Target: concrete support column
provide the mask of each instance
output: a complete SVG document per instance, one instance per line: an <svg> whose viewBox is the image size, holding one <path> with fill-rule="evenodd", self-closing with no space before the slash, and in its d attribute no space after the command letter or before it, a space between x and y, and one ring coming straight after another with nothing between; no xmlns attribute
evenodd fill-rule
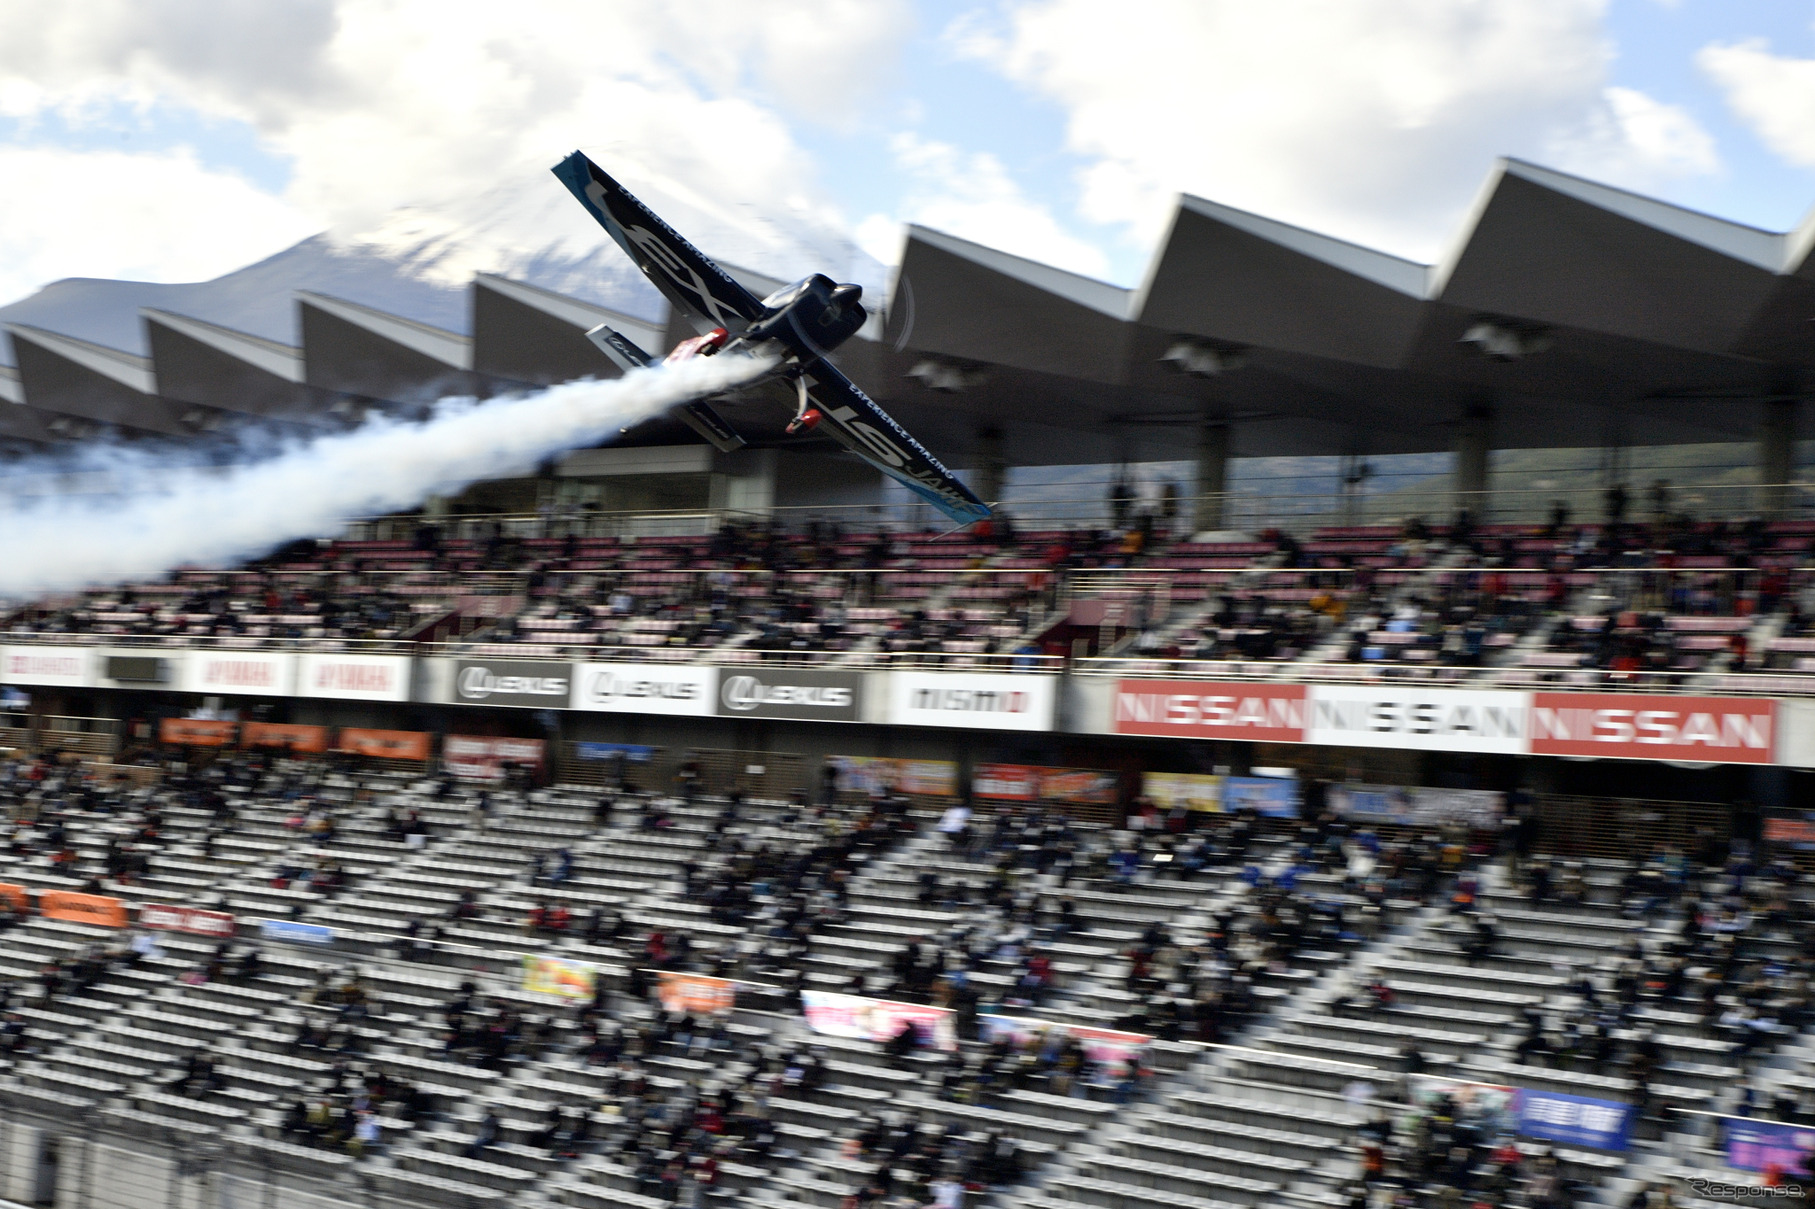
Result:
<svg viewBox="0 0 1815 1209"><path fill-rule="evenodd" d="M1231 428L1228 422L1220 418L1206 417L1199 430L1196 485L1197 509L1194 520L1196 532L1210 532L1222 529L1226 521L1227 464L1230 456Z"/></svg>
<svg viewBox="0 0 1815 1209"><path fill-rule="evenodd" d="M1767 519L1778 518L1785 514L1790 504L1788 485L1793 477L1798 398L1781 397L1765 400L1759 426L1757 461L1759 513Z"/></svg>
<svg viewBox="0 0 1815 1209"><path fill-rule="evenodd" d="M986 504L995 505L1003 496L1008 466L1004 433L999 426L985 425L978 428L976 435L977 462L975 492Z"/></svg>
<svg viewBox="0 0 1815 1209"><path fill-rule="evenodd" d="M1454 505L1457 510L1466 509L1477 523L1486 521L1491 498L1489 494L1489 472L1491 448L1492 408L1485 404L1471 404L1465 410L1456 430L1452 484Z"/></svg>

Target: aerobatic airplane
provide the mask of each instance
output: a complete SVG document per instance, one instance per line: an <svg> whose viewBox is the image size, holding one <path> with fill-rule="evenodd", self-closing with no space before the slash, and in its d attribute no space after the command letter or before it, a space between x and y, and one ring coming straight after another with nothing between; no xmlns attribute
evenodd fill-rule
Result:
<svg viewBox="0 0 1815 1209"><path fill-rule="evenodd" d="M777 358L778 368L766 380L792 384L798 405L788 433L819 429L963 526L990 516L990 508L828 360L828 354L863 327L867 317L858 284L839 284L819 273L758 300L577 150L552 170L654 285L702 333L677 345L664 360L670 363L696 356L735 354ZM745 443L705 399L677 407L676 416L723 452L739 449ZM608 326L601 325L586 334L622 370L652 365L657 359Z"/></svg>

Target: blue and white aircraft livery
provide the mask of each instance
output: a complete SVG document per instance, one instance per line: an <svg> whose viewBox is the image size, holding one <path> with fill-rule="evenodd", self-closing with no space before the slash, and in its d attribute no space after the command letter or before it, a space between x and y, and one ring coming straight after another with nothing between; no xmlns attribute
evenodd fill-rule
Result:
<svg viewBox="0 0 1815 1209"><path fill-rule="evenodd" d="M664 358L668 362L728 353L776 359L775 379L793 383L799 403L789 433L820 427L842 446L900 482L961 526L986 518L991 512L961 481L827 359L828 354L857 332L867 320L859 286L814 274L760 301L577 150L552 170L664 296L702 333L680 344ZM678 407L676 415L721 451L741 448L743 440L704 399ZM603 325L587 334L612 361L626 370L657 361L620 333Z"/></svg>

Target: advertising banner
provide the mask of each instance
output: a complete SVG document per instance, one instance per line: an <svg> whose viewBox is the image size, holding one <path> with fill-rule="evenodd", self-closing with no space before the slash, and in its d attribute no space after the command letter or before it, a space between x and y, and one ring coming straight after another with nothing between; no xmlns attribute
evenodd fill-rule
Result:
<svg viewBox="0 0 1815 1209"><path fill-rule="evenodd" d="M1608 1151L1628 1150L1635 1109L1631 1104L1523 1088L1516 1098L1518 1132L1523 1136L1571 1146L1579 1146Z"/></svg>
<svg viewBox="0 0 1815 1209"><path fill-rule="evenodd" d="M243 747L267 747L302 753L321 753L328 750L329 730L323 726L246 722L241 726L240 741Z"/></svg>
<svg viewBox="0 0 1815 1209"><path fill-rule="evenodd" d="M333 699L400 702L409 699L411 660L408 656L372 655L349 653L302 654L297 668L295 692L298 696Z"/></svg>
<svg viewBox="0 0 1815 1209"><path fill-rule="evenodd" d="M974 796L981 799L1027 802L1037 801L1039 794L1042 771L1039 767L1001 764L979 764L973 770L972 791Z"/></svg>
<svg viewBox="0 0 1815 1209"><path fill-rule="evenodd" d="M266 919L260 922L260 934L263 939L276 942L318 945L328 945L334 942L335 932L332 927L288 920Z"/></svg>
<svg viewBox="0 0 1815 1209"><path fill-rule="evenodd" d="M1119 776L1115 772L1061 768L1042 768L1040 772L1039 797L1045 801L1092 805L1114 805L1119 799Z"/></svg>
<svg viewBox="0 0 1815 1209"><path fill-rule="evenodd" d="M165 904L145 903L139 908L138 923L142 926L154 930L178 932L221 939L231 938L236 932L235 916L227 913Z"/></svg>
<svg viewBox="0 0 1815 1209"><path fill-rule="evenodd" d="M571 664L505 660L456 660L454 665L453 698L457 703L532 708L564 708L571 698L572 668Z"/></svg>
<svg viewBox="0 0 1815 1209"><path fill-rule="evenodd" d="M0 647L0 682L51 686L84 687L93 683L93 652L92 648L16 645Z"/></svg>
<svg viewBox="0 0 1815 1209"><path fill-rule="evenodd" d="M39 892L38 899L39 912L44 918L119 928L128 926L127 908L123 900L117 898L55 890Z"/></svg>
<svg viewBox="0 0 1815 1209"><path fill-rule="evenodd" d="M708 716L713 714L719 673L718 668L679 664L603 663L578 665L574 668L571 708L584 711L630 713L675 716Z"/></svg>
<svg viewBox="0 0 1815 1209"><path fill-rule="evenodd" d="M954 798L958 796L958 766L950 761L831 756L827 759L838 772L838 786L841 791L866 793L890 789L912 796Z"/></svg>
<svg viewBox="0 0 1815 1209"><path fill-rule="evenodd" d="M630 763L647 763L652 760L656 749L652 746L614 743L580 742L575 744L576 759L590 761L607 761L621 758Z"/></svg>
<svg viewBox="0 0 1815 1209"><path fill-rule="evenodd" d="M899 671L888 674L889 720L892 724L1011 731L1049 731L1054 729L1058 679L1051 675L920 672Z"/></svg>
<svg viewBox="0 0 1815 1209"><path fill-rule="evenodd" d="M1458 1118L1473 1121L1488 1138L1510 1137L1517 1129L1519 1088L1506 1085L1497 1085L1422 1075L1410 1076L1412 1100L1419 1108L1430 1111L1447 1100Z"/></svg>
<svg viewBox="0 0 1815 1209"><path fill-rule="evenodd" d="M1181 774L1144 772L1142 783L1142 795L1152 800L1162 809L1169 809L1176 805L1182 805L1191 810L1213 812L1222 810L1222 777L1210 774Z"/></svg>
<svg viewBox="0 0 1815 1209"><path fill-rule="evenodd" d="M1531 754L1614 757L1764 764L1772 763L1776 731L1776 702L1769 699L1537 692L1532 697Z"/></svg>
<svg viewBox="0 0 1815 1209"><path fill-rule="evenodd" d="M1384 684L1380 685L1318 685L1312 694L1305 741L1316 744L1483 753L1522 754L1527 751L1530 693L1483 690L1438 689Z"/></svg>
<svg viewBox="0 0 1815 1209"><path fill-rule="evenodd" d="M1265 817L1298 818L1301 797L1300 787L1296 779L1269 777L1232 777L1223 777L1222 790L1223 809L1228 812L1250 809Z"/></svg>
<svg viewBox="0 0 1815 1209"><path fill-rule="evenodd" d="M1005 1039L1020 1047L1037 1038L1042 1042L1054 1034L1068 1034L1078 1040L1087 1058L1107 1070L1112 1077L1121 1078L1132 1068L1139 1070L1146 1047L1154 1040L1151 1036L1085 1026L1063 1025L1046 1021L988 1014L978 1017L986 1039L991 1042Z"/></svg>
<svg viewBox="0 0 1815 1209"><path fill-rule="evenodd" d="M1437 826L1453 822L1476 828L1494 827L1499 823L1505 804L1505 794L1495 791L1366 785L1331 785L1328 790L1328 803L1343 817L1365 822L1411 826Z"/></svg>
<svg viewBox="0 0 1815 1209"><path fill-rule="evenodd" d="M951 1012L947 1009L881 1000L830 992L805 990L801 992L809 1028L825 1035L884 1042L896 1037L904 1023L912 1025L919 1034L922 1047L954 1053L958 1048Z"/></svg>
<svg viewBox="0 0 1815 1209"><path fill-rule="evenodd" d="M1807 1170L1806 1164L1815 1150L1815 1129L1742 1118L1722 1119L1726 1134L1726 1161L1728 1166L1737 1170L1762 1172L1769 1168L1786 1173L1800 1173Z"/></svg>
<svg viewBox="0 0 1815 1209"><path fill-rule="evenodd" d="M591 964L542 955L524 954L523 959L521 987L526 993L557 997L568 1001L588 1000L594 997L596 970Z"/></svg>
<svg viewBox="0 0 1815 1209"><path fill-rule="evenodd" d="M721 1015L734 1010L736 997L736 984L733 980L669 971L660 971L658 975L658 994L663 1007L672 1012L683 1012L695 1015Z"/></svg>
<svg viewBox="0 0 1815 1209"><path fill-rule="evenodd" d="M1768 843L1780 845L1802 851L1815 850L1815 811L1797 816L1770 816L1763 821L1763 838Z"/></svg>
<svg viewBox="0 0 1815 1209"><path fill-rule="evenodd" d="M430 757L430 737L428 733L359 728L341 728L334 750L371 757L427 762Z"/></svg>
<svg viewBox="0 0 1815 1209"><path fill-rule="evenodd" d="M545 760L545 741L537 739L448 735L443 740L442 757L447 769L457 777L465 780L500 781L505 780L505 767L507 763L540 771Z"/></svg>
<svg viewBox="0 0 1815 1209"><path fill-rule="evenodd" d="M0 883L0 896L12 905L17 912L25 913L29 912L30 904L28 889L23 885L7 883Z"/></svg>
<svg viewBox="0 0 1815 1209"><path fill-rule="evenodd" d="M864 676L859 672L800 669L760 669L748 672L725 669L720 672L716 712L722 716L854 722L860 721Z"/></svg>
<svg viewBox="0 0 1815 1209"><path fill-rule="evenodd" d="M190 746L226 746L233 743L237 731L238 723L230 721L203 719L185 719L167 718L160 721L159 738L161 743Z"/></svg>
<svg viewBox="0 0 1815 1209"><path fill-rule="evenodd" d="M1112 707L1111 729L1118 734L1211 739L1229 739L1293 743L1305 741L1307 689L1306 685L1194 681L1125 680L1119 682Z"/></svg>
<svg viewBox="0 0 1815 1209"><path fill-rule="evenodd" d="M209 694L276 696L290 695L292 688L294 658L289 655L203 649L191 650L184 664L182 686L184 691Z"/></svg>

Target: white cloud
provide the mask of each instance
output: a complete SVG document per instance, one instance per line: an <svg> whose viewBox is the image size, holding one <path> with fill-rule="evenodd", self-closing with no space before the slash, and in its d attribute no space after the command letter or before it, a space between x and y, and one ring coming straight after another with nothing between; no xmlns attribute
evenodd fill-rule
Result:
<svg viewBox="0 0 1815 1209"><path fill-rule="evenodd" d="M1815 60L1775 55L1763 39L1731 44L1711 44L1697 53L1696 65L1722 89L1729 107L1776 155L1797 166L1815 167Z"/></svg>
<svg viewBox="0 0 1815 1209"><path fill-rule="evenodd" d="M1066 110L1068 149L1082 157L1080 209L1090 220L1123 223L1143 242L1158 236L1175 192L1187 192L1409 255L1432 257L1449 235L1498 154L1525 156L1639 188L1715 167L1713 143L1688 114L1628 89L1606 88L1612 49L1603 29L1603 0L1278 0L1262 6L1242 0L1134 0L1107 21L1097 0L1024 0L994 29L969 19L948 32L955 52L982 61Z"/></svg>
<svg viewBox="0 0 1815 1209"><path fill-rule="evenodd" d="M593 250L600 237L546 169L578 146L661 205L672 222L727 258L778 271L838 266L801 263L848 247L843 220L815 185L815 166L794 137L789 120L841 125L891 70L910 17L905 0L698 0L682 7L655 0L516 0L507 6L471 0L304 0L272 7L227 0L11 0L0 8L0 112L27 118L54 111L75 122L99 103L168 104L251 124L268 148L293 165L285 201L347 238L388 244L428 236L462 253L435 261L449 275L547 247Z"/></svg>
<svg viewBox="0 0 1815 1209"><path fill-rule="evenodd" d="M306 216L236 176L204 169L191 154L76 153L54 149L0 147L0 180L29 183L29 187L0 188L0 301L17 297L50 280L75 276L101 276L158 281L207 279L280 250L317 229Z"/></svg>
<svg viewBox="0 0 1815 1209"><path fill-rule="evenodd" d="M913 183L901 204L900 221L916 223L1001 250L1099 278L1108 272L1108 261L1101 249L1067 232L1047 207L1027 197L995 156L985 153L966 153L949 144L925 139L912 133L900 133L891 142L892 154ZM875 214L858 226L858 243L867 253L888 264L898 261L902 244L898 225Z"/></svg>

